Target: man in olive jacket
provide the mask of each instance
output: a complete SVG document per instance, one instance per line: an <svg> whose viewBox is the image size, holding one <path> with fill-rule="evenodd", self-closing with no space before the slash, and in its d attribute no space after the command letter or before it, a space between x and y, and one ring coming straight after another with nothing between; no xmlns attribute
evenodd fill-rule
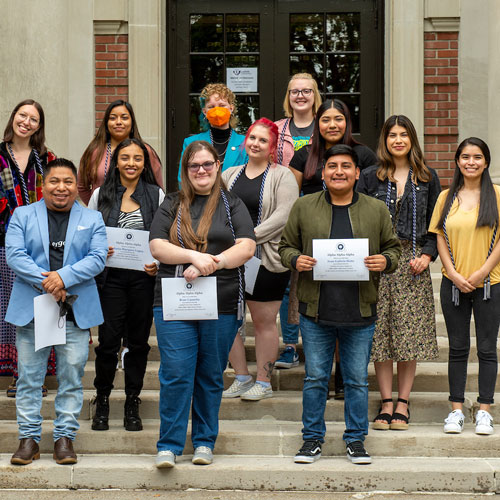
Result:
<svg viewBox="0 0 500 500"><path fill-rule="evenodd" d="M284 266L299 271L297 295L299 302L300 322L305 358L305 375L303 393L303 445L295 457L295 463L311 463L320 458L326 429L324 414L336 342L338 339L341 365L345 388L345 401L344 412L346 427L343 437L346 444L348 458L355 464L371 464L371 458L362 444L368 432L368 366L376 318L376 305L380 272L390 273L396 269L401 252L399 240L394 233L389 211L383 202L353 191L359 175L356 152L348 145L337 145L330 148L324 155L323 179L327 190L302 197L293 206L279 246L280 257ZM369 281L314 281L312 270L317 261L312 256L312 239L346 239L366 237L369 241L369 256L363 260L369 272Z"/></svg>

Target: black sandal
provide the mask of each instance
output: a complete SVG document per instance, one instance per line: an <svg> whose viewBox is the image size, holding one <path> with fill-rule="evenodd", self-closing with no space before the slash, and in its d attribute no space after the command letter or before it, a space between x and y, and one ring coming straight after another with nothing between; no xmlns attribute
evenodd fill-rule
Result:
<svg viewBox="0 0 500 500"><path fill-rule="evenodd" d="M409 408L410 404L409 401L405 400L399 397L397 401L403 403L407 405L408 416L402 414L397 412L392 414L392 418L390 425L390 430L408 430L409 426L410 411ZM393 422L392 420L399 420L403 422Z"/></svg>
<svg viewBox="0 0 500 500"><path fill-rule="evenodd" d="M375 430L389 430L392 418L392 415L387 413L382 413L382 404L385 403L393 402L392 398L382 399L378 414L374 419L372 427ZM379 419L383 422L378 422Z"/></svg>

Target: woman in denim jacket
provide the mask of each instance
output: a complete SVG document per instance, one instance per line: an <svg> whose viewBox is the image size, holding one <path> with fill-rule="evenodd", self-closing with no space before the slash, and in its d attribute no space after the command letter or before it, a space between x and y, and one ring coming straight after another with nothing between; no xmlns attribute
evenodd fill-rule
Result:
<svg viewBox="0 0 500 500"><path fill-rule="evenodd" d="M414 126L405 115L393 115L386 120L381 133L377 152L379 164L362 171L357 186L358 191L380 199L385 202L391 214L394 228L402 246L402 254L397 271L391 275L383 275L381 279L377 312L378 318L372 346L372 356L375 366L382 402L380 411L374 421L373 428L379 430L408 430L409 413L409 398L415 375L417 361L434 359L437 355L437 348L433 292L429 264L437 257L436 236L428 230L434 207L441 189L438 177L434 170L426 166ZM392 397L393 361L397 361L398 379L398 401L394 409Z"/></svg>

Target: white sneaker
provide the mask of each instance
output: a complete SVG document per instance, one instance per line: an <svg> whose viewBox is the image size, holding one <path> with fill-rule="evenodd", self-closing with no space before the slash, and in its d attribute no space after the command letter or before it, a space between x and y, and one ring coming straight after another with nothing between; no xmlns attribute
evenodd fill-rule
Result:
<svg viewBox="0 0 500 500"><path fill-rule="evenodd" d="M171 468L175 466L176 459L176 455L172 451L168 450L158 452L155 460L155 464L157 468Z"/></svg>
<svg viewBox="0 0 500 500"><path fill-rule="evenodd" d="M457 434L462 432L464 425L464 421L465 417L461 410L453 410L448 416L445 420L444 431L446 433Z"/></svg>
<svg viewBox="0 0 500 500"><path fill-rule="evenodd" d="M259 400L272 397L273 395L272 386L265 387L261 384L255 383L252 387L243 394L242 393L241 399L246 400Z"/></svg>
<svg viewBox="0 0 500 500"><path fill-rule="evenodd" d="M204 446L200 446L195 449L192 461L193 464L202 465L210 465L213 461L213 454L212 450L208 447Z"/></svg>
<svg viewBox="0 0 500 500"><path fill-rule="evenodd" d="M479 410L476 415L476 424L475 433L481 435L490 435L494 433L493 424L493 419L487 411L483 410Z"/></svg>
<svg viewBox="0 0 500 500"><path fill-rule="evenodd" d="M247 382L240 382L236 378L230 387L222 393L222 398L235 398L240 396L247 391L252 388L254 382L251 377Z"/></svg>

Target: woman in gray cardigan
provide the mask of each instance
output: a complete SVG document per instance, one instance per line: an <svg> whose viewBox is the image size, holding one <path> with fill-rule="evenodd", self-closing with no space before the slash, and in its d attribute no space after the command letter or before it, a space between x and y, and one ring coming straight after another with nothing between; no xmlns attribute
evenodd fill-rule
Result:
<svg viewBox="0 0 500 500"><path fill-rule="evenodd" d="M288 284L290 272L282 266L278 252L278 244L292 206L299 194L296 181L289 169L276 163L276 147L278 139L278 130L276 124L265 118L261 118L250 127L247 133L244 144L249 159L245 165L230 168L223 172L223 179L229 189L240 197L247 207L253 220L257 245L256 257L253 261L257 275L254 286L250 283L250 268L246 270L247 291L246 298L254 326L257 367L257 375L255 384L249 374L246 362L242 336L236 336L229 358L236 374L235 382L223 393L223 397L257 400L272 397L271 374L278 354L279 340L276 319L285 290Z"/></svg>

